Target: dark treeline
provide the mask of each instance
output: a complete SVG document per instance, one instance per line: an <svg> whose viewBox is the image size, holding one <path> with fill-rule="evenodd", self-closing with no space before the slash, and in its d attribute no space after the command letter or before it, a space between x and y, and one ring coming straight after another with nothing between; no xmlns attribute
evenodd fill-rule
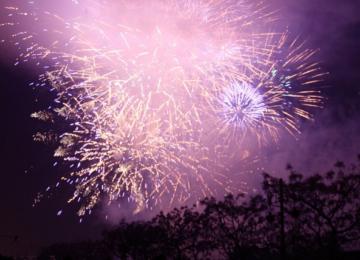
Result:
<svg viewBox="0 0 360 260"><path fill-rule="evenodd" d="M360 238L360 156L359 162L353 165L346 166L341 162L336 163L333 170L323 174L317 174L306 178L288 165L289 176L286 181L264 174L261 192L251 197L244 195L228 195L221 201L211 198L204 199L197 206L175 209L168 213L161 213L149 221L127 223L123 221L113 229L105 232L101 241L62 245L54 245L43 250L40 259L48 259L51 255L58 259L253 259L360 259L358 253Z"/></svg>

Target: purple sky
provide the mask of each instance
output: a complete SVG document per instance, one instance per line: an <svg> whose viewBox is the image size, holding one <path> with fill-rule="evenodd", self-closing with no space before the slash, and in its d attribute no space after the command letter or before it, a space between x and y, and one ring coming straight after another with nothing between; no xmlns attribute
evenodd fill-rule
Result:
<svg viewBox="0 0 360 260"><path fill-rule="evenodd" d="M309 41L309 46L320 49L320 57L324 67L330 74L322 89L327 99L324 109L317 111L314 122L307 122L302 127L303 134L296 140L286 136L279 144L263 149L265 170L283 177L286 163L292 163L296 168L311 173L315 171L328 169L335 160L353 160L360 149L360 74L360 0L269 0L268 2L278 8L280 20L287 24L291 33L298 34ZM33 101L39 96L26 86L37 77L25 68L16 68L12 67L14 56L9 52L4 53L0 46L0 58L1 106L2 116L0 129L2 139L1 158L0 204L2 209L0 219L0 254L33 254L42 246L62 241L66 242L97 237L107 226L99 216L102 211L86 219L81 225L71 206L63 206L66 195L71 191L66 189L60 194L55 194L49 199L45 199L38 207L32 208L32 201L37 192L53 182L58 173L51 165L52 148L37 144L31 140L35 123L29 116L40 104ZM17 244L12 241L1 238L1 235L20 235ZM260 178L248 175L248 182L255 186ZM56 212L64 207L63 216L57 217ZM50 98L41 101L46 105ZM0 10L0 22L4 19Z"/></svg>

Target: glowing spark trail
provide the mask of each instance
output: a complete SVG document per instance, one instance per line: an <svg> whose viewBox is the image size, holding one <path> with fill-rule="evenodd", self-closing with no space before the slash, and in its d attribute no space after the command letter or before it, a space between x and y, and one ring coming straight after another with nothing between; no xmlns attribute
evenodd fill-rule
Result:
<svg viewBox="0 0 360 260"><path fill-rule="evenodd" d="M34 134L34 139L46 143L55 142L59 144L53 156L68 164L70 171L60 179L76 188L69 202L77 201L81 203L78 215L89 213L102 200L110 203L125 199L134 201L137 206L135 213L159 204L165 207L195 199L199 197L246 189L242 181L229 175L230 163L241 161L246 166L245 161L254 161L253 157L242 145L243 140L255 137L260 145L278 139L281 128L293 133L297 132L299 118L312 118L307 108L319 106L322 97L310 87L323 77L318 65L312 61L315 51L306 49L297 41L289 41L286 33L267 31L268 24L276 20L264 5L250 1L207 0L99 1L92 0L64 1L59 4L39 1L28 1L26 6L13 4L5 7L9 17L0 26L10 37L2 42L11 42L20 52L15 65L28 62L39 66L42 71L38 82L30 84L34 87L47 87L57 95L49 109L33 113L32 117L49 122L67 124L66 129Z"/></svg>

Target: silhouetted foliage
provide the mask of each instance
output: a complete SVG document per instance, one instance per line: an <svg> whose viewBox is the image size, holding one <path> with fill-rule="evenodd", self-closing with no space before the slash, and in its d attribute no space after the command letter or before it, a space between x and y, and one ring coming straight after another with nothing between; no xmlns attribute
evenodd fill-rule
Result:
<svg viewBox="0 0 360 260"><path fill-rule="evenodd" d="M164 237L166 234L161 227L153 225L149 222L134 222L129 224L124 221L122 221L117 228L111 231L104 232L104 239L106 247L113 255L122 259L159 259L163 258L163 251Z"/></svg>
<svg viewBox="0 0 360 260"><path fill-rule="evenodd" d="M334 170L322 175L317 174L306 178L291 168L287 168L290 172L288 181L283 184L284 211L285 221L285 235L286 245L288 252L294 255L309 254L320 254L328 259L335 258L340 251L356 248L360 238L360 201L359 197L360 179L360 175L359 166L353 165L347 168L343 162L337 162ZM280 180L265 174L263 185L264 194L267 198L271 212L278 215L280 198L279 185Z"/></svg>
<svg viewBox="0 0 360 260"><path fill-rule="evenodd" d="M85 242L66 244L55 244L43 249L38 258L40 260L54 259L59 260L83 260L112 259L112 255L109 253L107 249L101 241L95 242Z"/></svg>
<svg viewBox="0 0 360 260"><path fill-rule="evenodd" d="M82 244L66 245L57 245L44 250L43 255L56 255L60 259L106 259L112 257L116 259L260 259L355 259L360 256L354 250L359 248L360 236L360 170L359 165L346 166L343 162L337 162L333 170L321 175L316 174L306 178L288 165L289 176L286 181L264 173L262 191L255 196L246 196L242 194L235 196L230 194L220 201L213 198L205 198L196 205L173 210L166 214L162 212L150 221L135 222L129 223L122 221L112 230L104 232L103 241ZM351 255L345 251L354 251Z"/></svg>

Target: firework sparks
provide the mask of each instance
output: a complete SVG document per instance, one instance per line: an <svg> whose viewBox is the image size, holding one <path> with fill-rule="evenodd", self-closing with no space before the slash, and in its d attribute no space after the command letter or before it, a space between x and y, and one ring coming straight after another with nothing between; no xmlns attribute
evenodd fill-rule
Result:
<svg viewBox="0 0 360 260"><path fill-rule="evenodd" d="M19 49L20 54L15 64L32 62L43 69L39 82L31 84L37 87L49 87L57 94L53 105L47 110L33 113L32 117L53 123L62 117L70 128L54 137L54 133L36 133L33 139L49 143L51 139L60 144L53 155L69 165L71 171L60 179L75 186L75 192L68 202L77 201L82 203L78 215L83 215L104 199L110 203L125 197L136 202L138 212L154 203L173 204L201 196L215 195L219 187L228 192L242 190L237 182L227 177L228 163L234 159L241 160L249 157L246 150L241 148L241 140L255 134L260 143L269 135L276 139L279 128L283 127L293 133L297 128L297 117L311 118L305 107L318 106L321 98L318 92L302 88L318 81L322 77L316 63L307 63L315 52L306 50L294 42L286 47L286 34L260 31L256 28L274 20L272 13L267 11L263 6L245 1L178 1L166 0L150 1L146 4L135 1L67 1L69 14L63 15L48 10L36 1L28 2L28 8L4 7L9 13L10 20L0 25L8 30L14 30L9 40ZM236 155L226 144L233 141L238 145ZM205 136L220 140L216 145Z"/></svg>
<svg viewBox="0 0 360 260"><path fill-rule="evenodd" d="M263 123L263 119L266 111L266 106L262 95L258 93L255 88L246 83L242 83L234 82L228 87L222 95L219 95L218 105L219 107L219 118L223 120L219 124L225 127L229 127L235 130L230 139L233 139L234 135L239 131L242 132L246 131L250 129L256 129L253 131L257 131L256 128L262 127ZM241 134L246 135L245 132Z"/></svg>
<svg viewBox="0 0 360 260"><path fill-rule="evenodd" d="M313 85L321 82L326 74L321 70L319 65L314 59L316 51L304 48L303 43L297 40L290 42L286 34L278 35L268 35L267 40L264 44L264 48L268 49L268 56L262 56L262 62L257 61L258 56L253 57L257 64L257 72L248 72L248 66L238 66L237 72L248 77L223 79L212 82L211 87L204 90L202 97L204 106L202 112L207 122L211 122L208 127L211 131L211 138L220 139L220 143L227 144L234 143L240 147L244 140L255 138L259 146L279 140L283 129L292 135L299 134L299 126L302 119L312 119L311 109L322 105L323 98L319 90L313 89Z"/></svg>

